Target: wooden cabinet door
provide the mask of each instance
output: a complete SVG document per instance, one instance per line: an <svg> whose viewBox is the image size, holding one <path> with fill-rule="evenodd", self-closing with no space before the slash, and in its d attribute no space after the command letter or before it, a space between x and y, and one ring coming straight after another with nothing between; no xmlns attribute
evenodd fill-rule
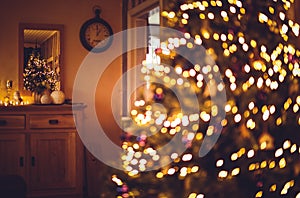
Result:
<svg viewBox="0 0 300 198"><path fill-rule="evenodd" d="M25 179L25 135L23 134L18 134L0 133L0 174L9 174L20 175L24 177Z"/></svg>
<svg viewBox="0 0 300 198"><path fill-rule="evenodd" d="M55 133L42 133L30 134L30 154L29 158L30 162L30 189L34 190L66 189L76 187L76 133L63 133L57 132Z"/></svg>

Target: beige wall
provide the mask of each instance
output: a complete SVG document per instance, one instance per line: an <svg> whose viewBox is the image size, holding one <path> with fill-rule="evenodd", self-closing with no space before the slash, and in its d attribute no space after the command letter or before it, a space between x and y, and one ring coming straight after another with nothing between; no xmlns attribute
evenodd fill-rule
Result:
<svg viewBox="0 0 300 198"><path fill-rule="evenodd" d="M18 0L2 0L0 3L0 88L0 96L3 100L5 89L4 85L6 80L14 80L14 89L17 89L18 79L18 26L19 22L28 23L64 24L64 66L64 90L67 98L71 98L74 79L78 68L88 52L81 44L79 38L79 31L82 24L87 20L94 17L92 9L95 5L99 5L102 9L101 17L111 25L114 33L121 31L122 23L122 9L121 0L113 0L111 1L103 0ZM114 84L121 74L121 59L117 59L112 63L108 69L109 73L107 71L98 86L96 97L101 99L101 103L99 99L96 105L98 108L98 114L101 115L101 120L110 131L117 131L113 124L111 126L112 115L110 111L110 93ZM116 142L118 137L115 137Z"/></svg>

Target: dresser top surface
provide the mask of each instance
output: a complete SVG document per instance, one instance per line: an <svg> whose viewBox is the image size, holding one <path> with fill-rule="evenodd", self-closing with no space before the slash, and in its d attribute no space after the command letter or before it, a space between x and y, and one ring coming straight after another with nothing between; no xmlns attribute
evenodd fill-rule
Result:
<svg viewBox="0 0 300 198"><path fill-rule="evenodd" d="M18 112L37 111L63 111L82 110L86 107L85 105L81 103L76 103L78 104L71 104L53 105L54 104L48 105L28 105L10 106L0 106L0 115L1 113L10 112Z"/></svg>

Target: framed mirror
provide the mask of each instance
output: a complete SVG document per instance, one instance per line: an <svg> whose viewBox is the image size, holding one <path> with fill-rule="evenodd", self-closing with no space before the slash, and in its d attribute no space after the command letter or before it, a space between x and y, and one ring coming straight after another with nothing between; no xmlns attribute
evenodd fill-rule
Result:
<svg viewBox="0 0 300 198"><path fill-rule="evenodd" d="M19 89L22 95L29 95L32 93L24 88L24 76L25 68L28 67L28 61L31 55L39 56L41 60L42 59L46 61L47 66L56 74L56 79L55 90L63 90L63 64L63 42L64 26L60 24L44 24L24 23L20 23L19 26Z"/></svg>

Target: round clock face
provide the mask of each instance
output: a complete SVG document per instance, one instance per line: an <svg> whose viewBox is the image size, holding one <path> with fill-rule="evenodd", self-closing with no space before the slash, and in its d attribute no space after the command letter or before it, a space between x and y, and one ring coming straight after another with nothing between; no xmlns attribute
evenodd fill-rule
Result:
<svg viewBox="0 0 300 198"><path fill-rule="evenodd" d="M105 40L105 39L109 37L110 35L110 33L107 27L101 23L97 22L96 22L94 23L93 23L89 26L87 28L85 32L85 37L87 41L90 46L95 47L98 43L102 42L100 45L100 46L104 47L103 46L107 45L108 40ZM104 43L104 39L105 41Z"/></svg>
<svg viewBox="0 0 300 198"><path fill-rule="evenodd" d="M103 20L99 18L89 19L86 23L85 22L81 28L80 33L80 39L83 46L88 50L96 53L101 52L105 50L111 45L112 41L112 37L113 33L111 28L108 23L107 23Z"/></svg>

